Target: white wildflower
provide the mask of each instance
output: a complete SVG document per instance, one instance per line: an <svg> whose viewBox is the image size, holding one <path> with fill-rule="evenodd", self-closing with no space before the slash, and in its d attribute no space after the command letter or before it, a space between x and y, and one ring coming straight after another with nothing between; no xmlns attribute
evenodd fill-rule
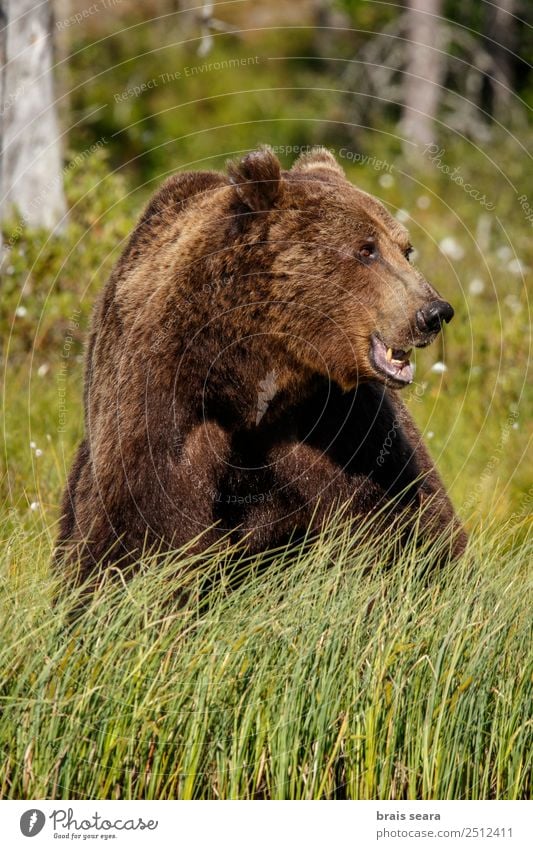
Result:
<svg viewBox="0 0 533 849"><path fill-rule="evenodd" d="M463 248L455 238L449 236L441 240L439 247L442 253L454 260L460 260L464 257L465 253Z"/></svg>
<svg viewBox="0 0 533 849"><path fill-rule="evenodd" d="M485 285L484 281L480 278L473 278L470 282L468 289L471 295L478 295L482 293L485 289Z"/></svg>
<svg viewBox="0 0 533 849"><path fill-rule="evenodd" d="M498 258L503 262L505 262L511 258L513 253L510 247L506 245L502 245L497 249L496 253Z"/></svg>
<svg viewBox="0 0 533 849"><path fill-rule="evenodd" d="M394 178L391 174L385 173L380 176L378 181L381 186L385 188L389 188L393 186L395 181Z"/></svg>
<svg viewBox="0 0 533 849"><path fill-rule="evenodd" d="M507 269L512 273L518 275L522 275L526 271L526 267L519 258L513 258L507 265Z"/></svg>
<svg viewBox="0 0 533 849"><path fill-rule="evenodd" d="M522 305L518 297L514 294L510 294L505 297L504 302L507 307L515 314L519 313L522 309Z"/></svg>

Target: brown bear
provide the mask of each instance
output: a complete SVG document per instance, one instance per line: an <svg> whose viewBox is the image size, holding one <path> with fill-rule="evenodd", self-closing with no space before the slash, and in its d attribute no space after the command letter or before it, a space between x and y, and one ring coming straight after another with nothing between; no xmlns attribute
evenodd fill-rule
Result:
<svg viewBox="0 0 533 849"><path fill-rule="evenodd" d="M85 435L76 456L65 492L58 550L60 557L80 558L82 578L99 562L130 562L146 550L169 550L187 545L198 551L223 538L245 539L251 552L268 549L320 525L328 512L343 504L355 521L386 508L387 523L402 516L421 522L421 537L431 538L448 530L455 555L464 549L465 535L420 436L397 391L414 380L408 349L430 344L454 310L409 262L411 247L407 230L374 198L351 184L332 155L321 147L301 156L287 172L269 148L263 148L228 166L227 174L211 172L185 173L171 177L149 203L96 306L87 356L85 386Z"/></svg>

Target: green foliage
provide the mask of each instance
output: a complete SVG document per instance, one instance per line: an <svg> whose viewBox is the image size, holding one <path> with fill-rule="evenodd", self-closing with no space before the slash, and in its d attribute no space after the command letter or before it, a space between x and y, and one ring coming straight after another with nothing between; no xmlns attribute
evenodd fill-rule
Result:
<svg viewBox="0 0 533 849"><path fill-rule="evenodd" d="M133 172L137 181L161 178L179 168L220 168L227 157L257 146L267 138L270 144L291 145L320 141L322 130L315 116L327 114L335 77L313 68L313 29L264 35L259 42L217 37L213 51L201 59L195 51L198 42L185 40L177 22L170 22L164 32L155 27L137 25L131 35L137 45L135 54L122 34L111 36L103 49L101 44L86 45L71 61L70 73L78 85L72 88L73 107L83 114L95 113L72 133L80 148L103 138L107 139L113 162ZM299 58L283 62L277 56L290 52Z"/></svg>
<svg viewBox="0 0 533 849"><path fill-rule="evenodd" d="M530 650L531 546L525 543L504 553L509 533L475 535L464 561L433 572L434 552L407 549L391 569L382 568L390 541L372 550L335 521L308 550L275 552L263 561L227 561L213 553L199 559L180 555L162 562L144 562L132 582L105 580L81 614L79 599L66 590L53 600L59 582L47 577L49 544L18 532L3 549L0 571L1 681L0 769L2 798L380 798L526 798L531 791L531 720L532 674ZM216 588L207 597L201 588L214 576ZM73 607L79 608L74 621L68 619Z"/></svg>
<svg viewBox="0 0 533 849"><path fill-rule="evenodd" d="M485 150L443 134L441 161L495 205L490 212L426 155L406 163L394 127L382 126L369 133L347 127L341 66L318 67L312 29L276 31L255 44L227 36L201 61L172 26L141 26L91 46L82 40L68 67L74 123L64 172L70 209L66 231L54 236L28 231L15 220L5 224L0 321L2 384L0 501L5 505L0 552L1 792L2 797L189 797L515 798L531 793L530 701L528 567L532 556L525 521L532 502L525 462L532 409L526 385L529 332L526 281L533 264L531 229L516 193L533 198L533 176L516 154L516 141L499 134ZM416 384L404 394L456 505L474 535L468 559L428 579L423 573L431 558L408 550L390 571L382 568L385 552L370 552L340 532L327 534L313 550L273 554L266 573L257 564L239 590L229 593L225 578L207 606L197 589L207 575L225 571L218 557L145 565L129 587L106 582L76 625L67 624L74 601L67 590L55 604L50 562L62 488L82 427L83 346L92 305L148 196L167 174L179 169L221 167L225 158L265 142L285 147L327 142L352 179L408 222L421 269L456 308L456 317L439 342L417 355ZM354 3L364 30L396 13L389 6ZM186 73L184 69L255 56L259 63ZM153 79L159 84L121 101L114 95ZM171 602L181 585L193 590L181 607ZM279 153L287 167L296 154ZM181 74L166 83L161 74Z"/></svg>
<svg viewBox="0 0 533 849"><path fill-rule="evenodd" d="M424 170L410 168L383 136L368 154L339 143L334 148L349 177L362 188L380 196L394 214L403 209L419 256L416 261L441 293L454 304L457 316L438 342L417 354L416 384L404 393L464 519L527 513L529 478L521 459L527 449L531 402L526 383L528 351L527 291L524 278L533 266L533 250L529 227L511 186L491 180L492 164L469 145L445 149L440 160L459 172L496 204L498 215L488 212L428 159L419 164ZM21 510L31 526L35 517L28 512L29 504L38 502L49 523L56 520L61 489L81 426L82 366L83 343L92 305L153 187L152 183L132 192L124 175L110 172L108 145L85 157L79 167L65 169L70 206L69 223L65 233L56 237L20 230L14 222L4 228L4 243L14 242L4 268L0 323L3 342L2 362L6 376L3 407L6 468L0 484L2 499ZM524 193L533 198L533 179L510 166L510 179L520 181ZM439 245L450 237L462 256L458 260L442 254ZM492 161L511 156L503 142L491 155ZM446 361L446 373L432 372L435 362ZM283 155L288 166L295 155ZM43 452L38 458L30 442Z"/></svg>

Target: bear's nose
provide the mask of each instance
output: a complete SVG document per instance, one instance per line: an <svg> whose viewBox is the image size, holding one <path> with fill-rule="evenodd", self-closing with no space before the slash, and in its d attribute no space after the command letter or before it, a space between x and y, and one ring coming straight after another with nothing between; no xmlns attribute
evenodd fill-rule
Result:
<svg viewBox="0 0 533 849"><path fill-rule="evenodd" d="M431 332L438 331L444 322L448 323L454 317L454 311L452 307L448 302L439 299L431 302L428 305L417 311L416 316L417 325L420 330L426 332Z"/></svg>

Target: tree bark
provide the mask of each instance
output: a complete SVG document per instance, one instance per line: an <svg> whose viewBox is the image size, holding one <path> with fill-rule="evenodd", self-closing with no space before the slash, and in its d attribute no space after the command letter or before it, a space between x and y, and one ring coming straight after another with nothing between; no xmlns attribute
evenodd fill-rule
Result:
<svg viewBox="0 0 533 849"><path fill-rule="evenodd" d="M7 17L5 6L5 0L0 0L0 214L2 208L3 186L2 172L3 156L3 147L2 143L3 135L3 123L5 96L5 77L6 55ZM0 249L2 246L2 233L0 229Z"/></svg>
<svg viewBox="0 0 533 849"><path fill-rule="evenodd" d="M54 95L51 27L52 23L50 3L39 0L0 0L0 5L7 19L5 34L6 61L3 72L2 119L1 133L0 216L5 217L15 207L26 225L52 229L60 223L67 211L63 187L61 148Z"/></svg>
<svg viewBox="0 0 533 849"><path fill-rule="evenodd" d="M408 35L408 60L404 82L405 95L401 129L404 136L419 145L426 145L434 142L436 136L435 121L441 96L441 87L444 81L445 55L437 50L445 51L446 47L441 21L442 7L442 0L408 0L407 5Z"/></svg>
<svg viewBox="0 0 533 849"><path fill-rule="evenodd" d="M513 57L510 52L515 48L515 36L516 32L514 15L515 7L515 0L498 0L487 7L486 12L487 19L486 34L489 39L487 48L494 58L493 80L492 84L493 94L493 111L502 118L502 111L508 107L513 97Z"/></svg>

